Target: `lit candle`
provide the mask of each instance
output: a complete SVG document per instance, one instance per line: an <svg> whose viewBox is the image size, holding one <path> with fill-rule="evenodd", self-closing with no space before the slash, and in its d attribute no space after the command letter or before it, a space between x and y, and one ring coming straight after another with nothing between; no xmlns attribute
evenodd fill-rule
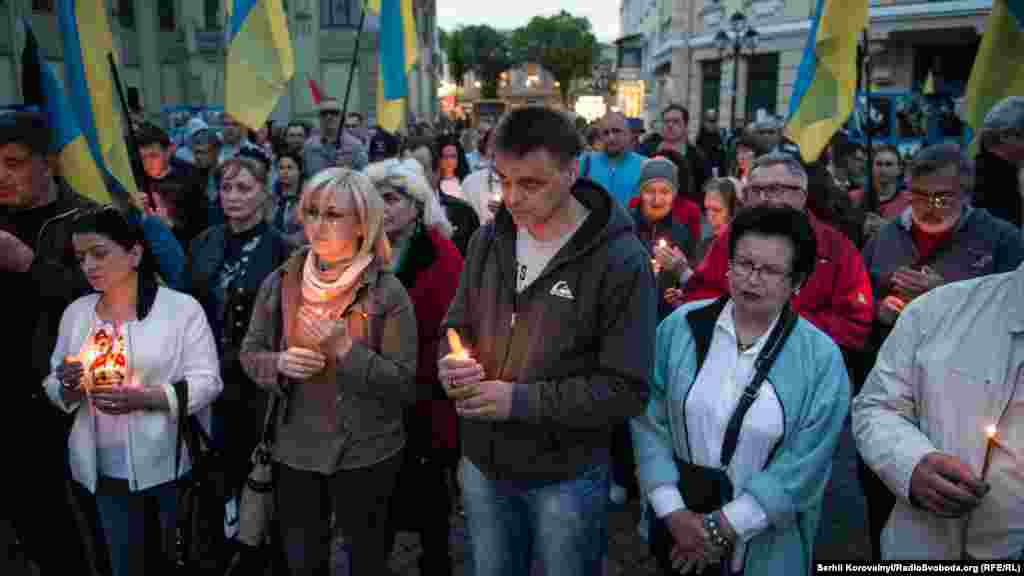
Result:
<svg viewBox="0 0 1024 576"><path fill-rule="evenodd" d="M658 244L659 248L663 248L661 249L667 248L667 241L663 238L661 239L660 239Z"/></svg>
<svg viewBox="0 0 1024 576"><path fill-rule="evenodd" d="M452 328L448 328L446 332L449 345L451 349L450 356L459 360L469 360L469 355L463 345L460 337L457 331Z"/></svg>
<svg viewBox="0 0 1024 576"><path fill-rule="evenodd" d="M997 432L997 428L994 424L986 427L986 438L987 436L986 448L981 476L981 480L985 481L990 466L993 447L998 446Z"/></svg>

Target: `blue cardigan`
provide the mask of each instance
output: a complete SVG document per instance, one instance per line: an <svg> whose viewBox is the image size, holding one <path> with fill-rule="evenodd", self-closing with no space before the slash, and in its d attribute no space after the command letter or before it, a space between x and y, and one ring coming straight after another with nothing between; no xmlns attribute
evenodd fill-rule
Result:
<svg viewBox="0 0 1024 576"><path fill-rule="evenodd" d="M766 382L773 386L784 412L784 434L765 468L734 490L737 496L749 492L766 512L770 526L748 542L744 568L745 574L782 574L799 576L810 573L814 546L825 488L831 472L831 463L850 404L850 384L840 351L830 338L804 319L800 319L773 365ZM679 476L673 457L689 460L688 440L685 436L684 401L696 376L696 348L692 330L699 330L708 338L726 300L689 302L663 321L657 330L655 366L646 413L630 421L641 489L645 496L658 486L678 484Z"/></svg>

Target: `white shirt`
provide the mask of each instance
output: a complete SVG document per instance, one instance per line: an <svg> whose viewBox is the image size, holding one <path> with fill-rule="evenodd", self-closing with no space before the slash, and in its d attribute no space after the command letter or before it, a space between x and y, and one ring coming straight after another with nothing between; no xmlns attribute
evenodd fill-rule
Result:
<svg viewBox="0 0 1024 576"><path fill-rule="evenodd" d="M549 241L536 240L526 228L519 228L517 233L516 250L517 269L516 273L517 285L517 292L521 293L536 280L554 257L571 239L584 223L591 212L576 200L571 200L576 206L577 220L572 228L560 237Z"/></svg>
<svg viewBox="0 0 1024 576"><path fill-rule="evenodd" d="M482 225L493 219L494 215L487 204L491 201L500 201L502 188L500 180L490 168L485 168L469 174L462 184L462 192L467 202L471 204L476 211Z"/></svg>
<svg viewBox="0 0 1024 576"><path fill-rule="evenodd" d="M721 460L721 450L727 426L744 390L754 375L754 364L778 318L752 347L740 354L738 350L733 313L734 307L731 301L726 304L717 321L708 354L686 399L684 407L692 464L718 468ZM767 378L760 387L757 398L751 406L745 418L734 455L726 472L733 486L740 486L762 469L784 431L783 408ZM722 511L736 532L738 539L732 558L732 570L742 570L746 543L768 527L768 519L762 507L751 495L743 493L724 506ZM649 498L657 516L661 518L686 506L677 486L660 486L649 493Z"/></svg>
<svg viewBox="0 0 1024 576"><path fill-rule="evenodd" d="M441 180L439 185L442 192L448 195L465 201L466 200L460 183L458 178L447 178Z"/></svg>
<svg viewBox="0 0 1024 576"><path fill-rule="evenodd" d="M920 296L901 313L899 322L884 343L875 366L858 395L853 399L852 427L859 453L898 498L881 536L882 560L959 560L966 536L966 551L972 557L986 559L1016 557L1024 548L1024 331L1024 264L1015 271L948 284ZM938 451L955 457L980 476L986 450L985 426L996 424L999 440L1007 449L994 448L986 481L992 487L969 516L966 532L963 518L945 519L910 504L910 484L914 469L927 454Z"/></svg>

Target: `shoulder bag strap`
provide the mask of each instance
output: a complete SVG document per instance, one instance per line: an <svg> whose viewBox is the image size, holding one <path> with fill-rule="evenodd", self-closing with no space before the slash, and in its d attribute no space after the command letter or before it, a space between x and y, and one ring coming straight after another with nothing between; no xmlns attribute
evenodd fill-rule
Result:
<svg viewBox="0 0 1024 576"><path fill-rule="evenodd" d="M721 469L727 468L735 452L741 427L746 414L756 399L761 385L766 378L768 373L799 318L787 304L764 346L755 362L755 373L750 382L744 390L739 402L729 421L724 437L721 453Z"/></svg>
<svg viewBox="0 0 1024 576"><path fill-rule="evenodd" d="M587 152L584 156L583 171L582 178L589 178L590 169L591 161L591 154Z"/></svg>
<svg viewBox="0 0 1024 576"><path fill-rule="evenodd" d="M270 394L270 403L266 412L264 422L261 438L261 443L268 447L272 445L274 441L274 427L276 423L276 415L279 403L278 397L274 394Z"/></svg>
<svg viewBox="0 0 1024 576"><path fill-rule="evenodd" d="M188 417L182 414L187 414L188 398L187 381L181 380L173 384L178 404L178 411L175 459L174 477L177 478L180 474L180 460L183 444L186 448L185 439L188 432Z"/></svg>

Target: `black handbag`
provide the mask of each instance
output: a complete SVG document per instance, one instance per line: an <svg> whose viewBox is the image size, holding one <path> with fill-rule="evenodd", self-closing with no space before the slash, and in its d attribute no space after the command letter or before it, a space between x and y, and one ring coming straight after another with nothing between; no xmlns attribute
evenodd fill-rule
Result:
<svg viewBox="0 0 1024 576"><path fill-rule="evenodd" d="M683 496L688 510L698 514L707 514L719 509L734 499L734 488L726 472L735 452L744 418L757 397L760 388L798 319L796 315L787 304L755 362L755 373L743 392L735 410L731 416L724 435L719 467L701 466L676 458L675 462L679 473L678 489ZM653 510L649 510L649 532L651 552L663 570L669 573L671 565L671 552L674 540L664 520L656 517ZM708 574L727 573L728 561L724 564L709 566L703 573ZM697 363L702 364L703 356ZM696 369L698 374L701 366Z"/></svg>
<svg viewBox="0 0 1024 576"><path fill-rule="evenodd" d="M179 410L175 460L175 472L180 474L180 458L183 448L188 450L193 465L188 477L178 479L178 492L176 554L177 572L183 574L217 574L223 571L225 550L224 521L225 502L228 495L227 477L221 455L195 415L186 417L188 402L187 382L181 381L174 384Z"/></svg>

